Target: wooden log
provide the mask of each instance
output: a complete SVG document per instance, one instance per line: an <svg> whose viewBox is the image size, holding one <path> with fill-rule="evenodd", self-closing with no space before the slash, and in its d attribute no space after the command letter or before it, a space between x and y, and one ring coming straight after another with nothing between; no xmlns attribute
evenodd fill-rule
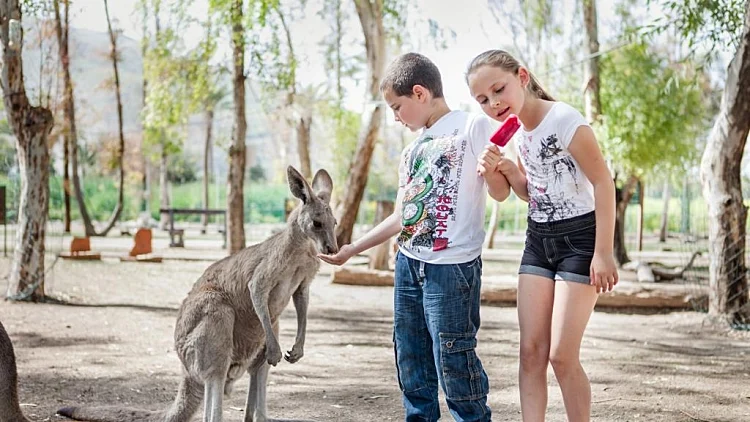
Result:
<svg viewBox="0 0 750 422"><path fill-rule="evenodd" d="M620 282L613 292L604 293L599 296L596 307L618 308L691 309L707 306L708 294L706 286L688 285L674 285ZM331 275L332 283L347 285L374 286L394 286L393 271L371 270L363 267L347 266L335 269ZM517 297L516 283L502 282L494 282L488 281L482 285L481 299L482 303L488 305L512 305L516 303Z"/></svg>
<svg viewBox="0 0 750 422"><path fill-rule="evenodd" d="M707 305L708 297L707 291L704 288L696 286L666 286L658 288L619 288L619 285L614 291L600 295L596 306L607 307L630 307L664 309L692 309L697 306L703 307ZM678 287L676 288L666 288L668 287Z"/></svg>
<svg viewBox="0 0 750 422"><path fill-rule="evenodd" d="M394 286L394 275L393 271L374 270L359 267L347 266L337 268L332 272L331 279L332 283L348 285L375 286Z"/></svg>
<svg viewBox="0 0 750 422"><path fill-rule="evenodd" d="M703 307L707 306L708 296L707 290L704 286L686 285L671 285L645 286L639 283L620 283L612 292L604 293L599 296L596 307L621 308L681 309L693 309L697 307ZM511 305L516 303L516 286L508 283L500 284L485 284L482 288L481 299L483 304L494 305Z"/></svg>

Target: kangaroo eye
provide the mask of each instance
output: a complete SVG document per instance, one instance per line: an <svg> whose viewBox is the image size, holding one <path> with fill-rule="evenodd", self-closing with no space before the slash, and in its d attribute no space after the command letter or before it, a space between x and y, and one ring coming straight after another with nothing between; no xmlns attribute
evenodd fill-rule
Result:
<svg viewBox="0 0 750 422"><path fill-rule="evenodd" d="M322 227L322 223L318 221L313 221L313 224L314 228L320 228Z"/></svg>

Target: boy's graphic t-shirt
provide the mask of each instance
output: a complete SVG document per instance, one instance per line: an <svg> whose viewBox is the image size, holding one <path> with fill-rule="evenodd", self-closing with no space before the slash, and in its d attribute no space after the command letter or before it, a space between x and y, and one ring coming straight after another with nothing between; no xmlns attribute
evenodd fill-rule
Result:
<svg viewBox="0 0 750 422"><path fill-rule="evenodd" d="M434 264L453 264L467 262L480 255L484 237L484 220L487 189L484 180L477 172L477 159L491 135L491 124L485 116L461 111L452 111L441 118L404 149L399 168L399 187L402 200L402 230L398 238L400 251L411 258Z"/></svg>
<svg viewBox="0 0 750 422"><path fill-rule="evenodd" d="M536 222L546 222L557 221L578 216L594 210L594 197L593 186L580 169L579 164L567 150L578 127L589 125L581 113L567 104L556 101L538 126L531 132L522 127L516 140L520 159L526 171L529 197L529 217Z"/></svg>

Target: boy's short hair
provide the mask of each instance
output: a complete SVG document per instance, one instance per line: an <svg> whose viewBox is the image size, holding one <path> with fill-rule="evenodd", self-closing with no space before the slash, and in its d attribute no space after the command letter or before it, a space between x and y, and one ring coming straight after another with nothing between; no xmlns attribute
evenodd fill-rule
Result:
<svg viewBox="0 0 750 422"><path fill-rule="evenodd" d="M398 96L412 96L414 85L419 85L425 87L436 98L443 98L443 90L440 72L436 65L426 57L417 53L407 53L400 56L390 64L380 85L381 93L389 90Z"/></svg>

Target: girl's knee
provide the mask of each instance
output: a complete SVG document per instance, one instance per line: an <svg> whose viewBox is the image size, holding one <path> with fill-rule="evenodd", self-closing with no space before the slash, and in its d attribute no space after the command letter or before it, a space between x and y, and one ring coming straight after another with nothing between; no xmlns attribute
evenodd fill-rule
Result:
<svg viewBox="0 0 750 422"><path fill-rule="evenodd" d="M526 370L542 369L543 367L545 371L549 361L549 345L541 342L522 342L520 348L520 363L522 368Z"/></svg>
<svg viewBox="0 0 750 422"><path fill-rule="evenodd" d="M549 357L549 361L553 368L553 369L558 376L569 372L580 367L580 362L578 356L575 354L568 353L564 353L557 351L552 351Z"/></svg>

